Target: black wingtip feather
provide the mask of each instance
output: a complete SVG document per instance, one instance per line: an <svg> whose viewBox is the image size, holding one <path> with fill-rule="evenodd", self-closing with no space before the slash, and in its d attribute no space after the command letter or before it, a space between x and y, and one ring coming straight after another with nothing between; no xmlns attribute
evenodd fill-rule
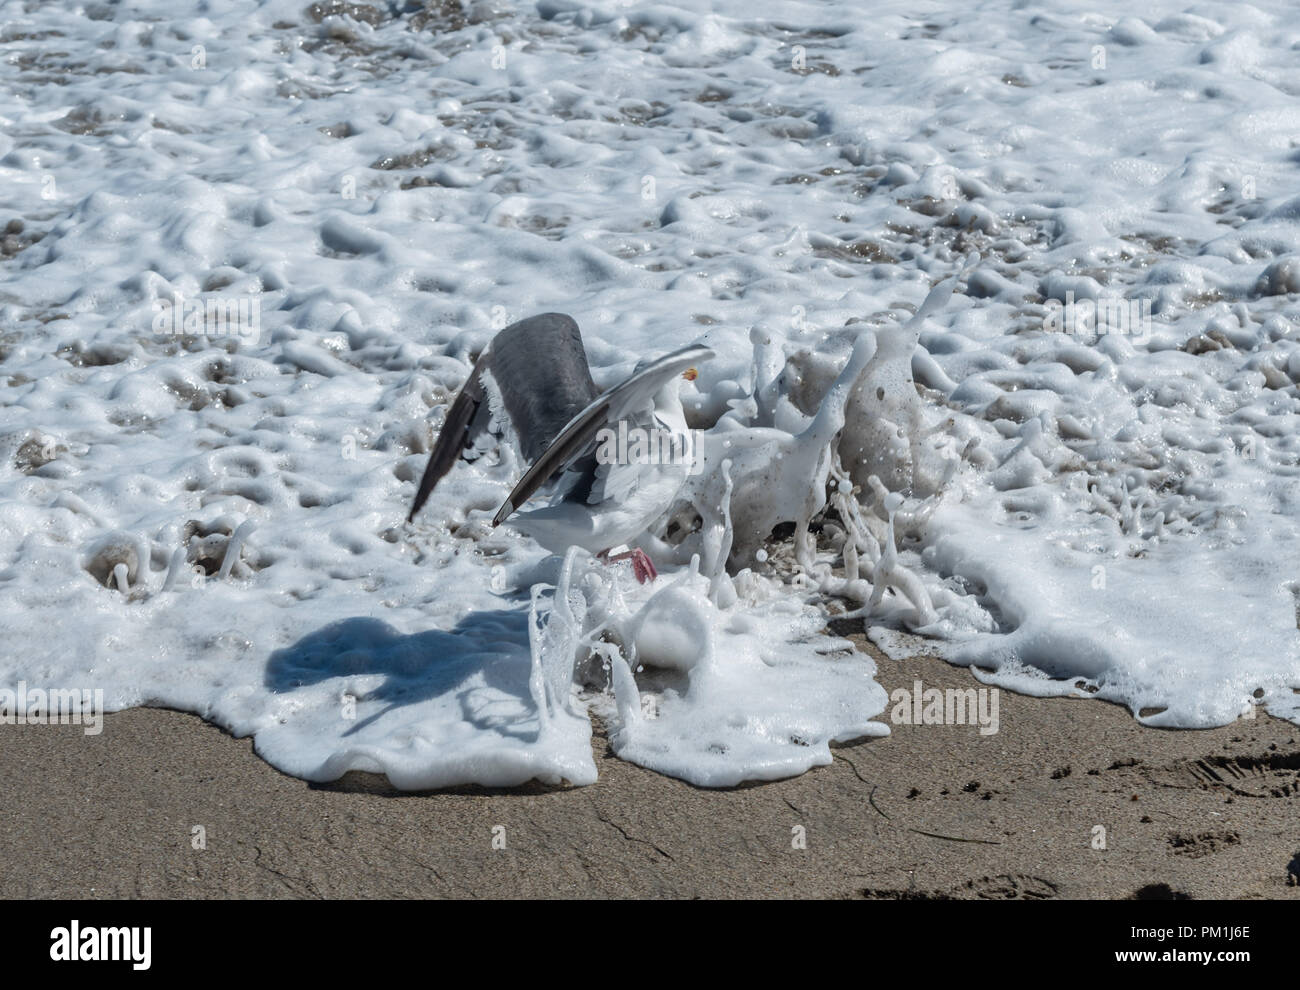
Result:
<svg viewBox="0 0 1300 990"><path fill-rule="evenodd" d="M412 522L442 477L448 473L467 445L472 422L485 397L481 379L481 375L488 359L488 351L484 351L449 410L423 474L407 521Z"/></svg>

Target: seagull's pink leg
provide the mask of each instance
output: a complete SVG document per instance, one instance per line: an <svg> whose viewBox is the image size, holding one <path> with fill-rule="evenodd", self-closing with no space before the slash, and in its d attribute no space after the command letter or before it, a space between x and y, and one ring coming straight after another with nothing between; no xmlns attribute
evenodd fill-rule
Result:
<svg viewBox="0 0 1300 990"><path fill-rule="evenodd" d="M657 577L657 571L648 555L638 547L630 553L635 575L639 583L653 582Z"/></svg>
<svg viewBox="0 0 1300 990"><path fill-rule="evenodd" d="M634 574L638 582L642 584L654 581L658 576L657 571L649 557L639 548L611 556L608 550L600 552L596 557L610 564L623 560L630 560L632 565Z"/></svg>

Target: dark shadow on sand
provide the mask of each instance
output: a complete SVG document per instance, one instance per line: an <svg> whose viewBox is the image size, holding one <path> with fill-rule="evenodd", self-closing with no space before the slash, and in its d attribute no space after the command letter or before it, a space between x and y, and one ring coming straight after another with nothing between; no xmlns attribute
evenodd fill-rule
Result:
<svg viewBox="0 0 1300 990"><path fill-rule="evenodd" d="M487 687L528 700L528 665L519 663L519 652L529 652L527 612L498 609L469 613L451 631L433 630L408 635L377 619L357 616L332 623L271 654L264 675L264 686L280 695L333 678L382 675L385 680L359 700L387 703L383 709L357 722L346 734L359 732L394 709L453 692L475 674L482 676ZM457 693L466 719L480 725L491 724L492 716L472 704L471 690Z"/></svg>

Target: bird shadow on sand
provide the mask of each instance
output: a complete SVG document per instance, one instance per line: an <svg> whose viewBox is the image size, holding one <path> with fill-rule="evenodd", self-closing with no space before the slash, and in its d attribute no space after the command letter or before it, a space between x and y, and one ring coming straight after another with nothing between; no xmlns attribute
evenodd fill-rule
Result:
<svg viewBox="0 0 1300 990"><path fill-rule="evenodd" d="M353 737L397 709L450 694L456 697L464 720L477 728L528 739L537 731L517 724L517 707L513 718L497 713L485 697L505 695L530 707L528 613L520 610L496 609L468 613L451 631L433 630L408 635L371 616L338 620L273 653L267 663L263 684L274 693L287 694L331 679L382 676L382 682L356 699L358 706L380 703L384 706L360 719L342 734Z"/></svg>

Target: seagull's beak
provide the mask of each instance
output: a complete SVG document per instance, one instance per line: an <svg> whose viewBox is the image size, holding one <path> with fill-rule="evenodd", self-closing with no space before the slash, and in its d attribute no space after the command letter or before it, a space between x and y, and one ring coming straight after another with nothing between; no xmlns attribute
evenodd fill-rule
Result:
<svg viewBox="0 0 1300 990"><path fill-rule="evenodd" d="M683 373L683 378L688 381L692 382L696 380L698 376L698 370L693 367Z"/></svg>

